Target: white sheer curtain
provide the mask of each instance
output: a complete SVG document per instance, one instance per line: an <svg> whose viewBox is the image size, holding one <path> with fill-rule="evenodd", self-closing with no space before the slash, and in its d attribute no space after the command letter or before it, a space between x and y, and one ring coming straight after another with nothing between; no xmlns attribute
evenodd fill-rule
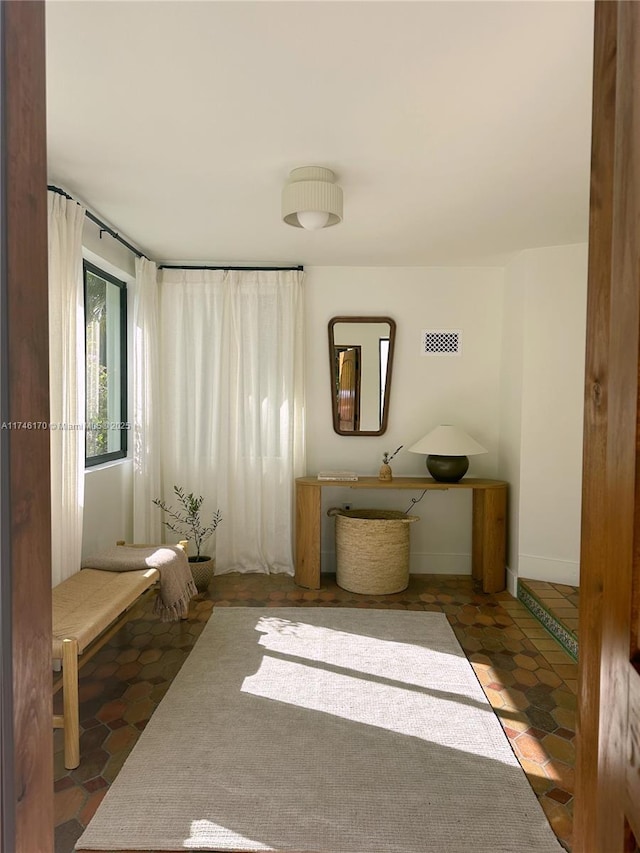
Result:
<svg viewBox="0 0 640 853"><path fill-rule="evenodd" d="M55 585L80 569L84 496L85 410L84 309L82 267L82 232L85 210L80 204L57 193L48 191L49 292L50 430L51 462L52 581Z"/></svg>
<svg viewBox="0 0 640 853"><path fill-rule="evenodd" d="M293 573L294 478L304 473L304 429L302 328L303 320L302 271L224 271L164 270L160 287L161 323L161 379L163 391L162 481L164 497L169 499L174 483L205 498L206 515L220 508L223 519L217 531L215 544L216 574L232 571L282 572Z"/></svg>
<svg viewBox="0 0 640 853"><path fill-rule="evenodd" d="M162 541L162 520L160 510L152 504L153 499L160 496L160 419L162 415L159 399L159 306L156 264L145 258L136 258L136 282L133 318L133 387L134 407L132 421L133 461L133 538L136 543L153 543Z"/></svg>

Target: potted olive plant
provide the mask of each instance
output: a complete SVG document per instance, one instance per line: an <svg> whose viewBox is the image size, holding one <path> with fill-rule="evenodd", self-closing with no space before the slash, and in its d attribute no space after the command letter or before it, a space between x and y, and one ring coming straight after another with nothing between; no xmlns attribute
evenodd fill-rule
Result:
<svg viewBox="0 0 640 853"><path fill-rule="evenodd" d="M208 524L202 520L201 509L204 500L203 496L196 496L192 493L186 493L182 487L174 485L173 490L180 506L175 509L162 499L157 498L152 501L168 516L161 522L170 530L193 543L196 553L188 558L191 565L192 575L198 591L203 592L207 590L213 576L215 559L210 556L201 553L203 545L215 531L222 520L220 510L216 510Z"/></svg>

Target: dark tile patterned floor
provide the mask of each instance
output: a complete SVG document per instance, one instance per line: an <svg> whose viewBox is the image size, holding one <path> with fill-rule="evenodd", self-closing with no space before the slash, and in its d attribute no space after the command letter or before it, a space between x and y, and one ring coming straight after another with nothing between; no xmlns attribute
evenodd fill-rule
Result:
<svg viewBox="0 0 640 853"><path fill-rule="evenodd" d="M214 577L209 594L200 594L192 603L188 620L177 623L161 623L153 614L150 594L131 611L131 618L80 672L81 764L73 771L64 770L61 730L54 733L56 853L69 853L97 807L197 639L214 606L334 606L438 611L446 614L535 791L556 834L566 848L571 850L575 748L576 664L522 604L507 593L483 594L471 577L414 575L406 591L388 596L363 596L339 589L333 575L323 576L320 591L302 590L286 575L232 574ZM58 712L61 700L59 692L53 701Z"/></svg>

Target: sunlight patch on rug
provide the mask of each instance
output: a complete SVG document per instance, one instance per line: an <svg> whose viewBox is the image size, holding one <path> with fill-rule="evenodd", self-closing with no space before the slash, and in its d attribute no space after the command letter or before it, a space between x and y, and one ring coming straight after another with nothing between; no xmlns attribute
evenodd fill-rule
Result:
<svg viewBox="0 0 640 853"><path fill-rule="evenodd" d="M245 845L240 849L247 849L246 844L250 845L249 849L257 851L270 850L271 848L256 841L237 834L225 827L207 820L197 820L192 823L190 837L184 841L184 849L201 850L209 850L213 844L218 845L222 837L225 844L231 849L238 845Z"/></svg>
<svg viewBox="0 0 640 853"><path fill-rule="evenodd" d="M257 673L244 680L241 692L292 705L333 715L349 720L456 749L463 749L471 754L492 758L491 741L486 742L475 728L470 739L464 736L464 723L471 698L460 684L448 685L450 692L425 688L410 690L402 686L379 682L375 676L356 677L296 662L265 656ZM451 724L434 738L431 720L445 714ZM488 715L487 726L493 725L493 711L489 705L481 705L476 697L475 703L481 712Z"/></svg>

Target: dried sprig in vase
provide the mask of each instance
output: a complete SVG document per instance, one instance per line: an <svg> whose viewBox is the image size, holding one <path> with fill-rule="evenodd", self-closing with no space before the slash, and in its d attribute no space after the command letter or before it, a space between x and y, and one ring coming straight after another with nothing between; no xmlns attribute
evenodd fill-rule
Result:
<svg viewBox="0 0 640 853"><path fill-rule="evenodd" d="M384 452L383 457L383 463L380 468L379 472L378 479L382 481L390 481L393 477L392 470L389 463L396 455L402 449L403 445L401 445L392 453Z"/></svg>

